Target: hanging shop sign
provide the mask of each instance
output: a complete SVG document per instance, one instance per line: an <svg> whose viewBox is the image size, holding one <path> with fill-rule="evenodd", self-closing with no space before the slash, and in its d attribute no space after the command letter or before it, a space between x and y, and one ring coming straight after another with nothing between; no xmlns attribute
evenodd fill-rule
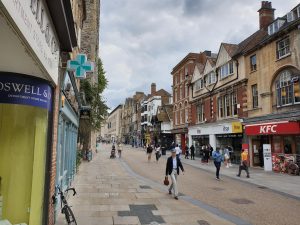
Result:
<svg viewBox="0 0 300 225"><path fill-rule="evenodd" d="M93 62L87 61L87 56L84 54L78 54L75 60L68 60L67 65L67 70L75 72L74 73L75 77L81 79L85 79L86 77L86 72L93 72L94 68L94 66Z"/></svg>
<svg viewBox="0 0 300 225"><path fill-rule="evenodd" d="M41 79L13 73L0 72L0 103L17 104L27 105L39 107L44 108L50 110L52 109L52 89L50 85L45 81Z"/></svg>
<svg viewBox="0 0 300 225"><path fill-rule="evenodd" d="M299 122L295 122L283 121L282 122L266 123L260 124L246 125L245 127L245 131L247 135L263 135L278 134L276 135L285 134L300 134L300 124Z"/></svg>
<svg viewBox="0 0 300 225"><path fill-rule="evenodd" d="M51 18L50 14L46 5L45 0L25 0L1 0L2 3L7 11L33 51L36 55L41 63L52 79L56 85L58 81L59 48L59 44Z"/></svg>

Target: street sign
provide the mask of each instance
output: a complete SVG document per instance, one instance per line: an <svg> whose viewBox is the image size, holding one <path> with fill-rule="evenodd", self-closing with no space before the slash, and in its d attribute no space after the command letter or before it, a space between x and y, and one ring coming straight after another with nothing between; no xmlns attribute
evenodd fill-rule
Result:
<svg viewBox="0 0 300 225"><path fill-rule="evenodd" d="M93 62L87 61L87 56L84 54L78 54L75 60L68 60L67 65L67 70L72 71L74 71L75 77L81 79L85 79L86 77L86 72L91 72L94 70L94 66Z"/></svg>

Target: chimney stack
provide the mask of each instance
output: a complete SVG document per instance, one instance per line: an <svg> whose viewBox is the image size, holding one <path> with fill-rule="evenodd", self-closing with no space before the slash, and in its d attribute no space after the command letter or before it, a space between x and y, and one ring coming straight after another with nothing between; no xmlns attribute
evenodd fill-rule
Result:
<svg viewBox="0 0 300 225"><path fill-rule="evenodd" d="M153 96L156 92L156 85L157 84L153 83L151 85L151 95Z"/></svg>
<svg viewBox="0 0 300 225"><path fill-rule="evenodd" d="M258 11L259 13L259 21L260 29L264 29L266 30L269 24L271 24L274 20L274 13L275 9L272 8L272 2L266 1L262 1L261 3L261 7Z"/></svg>

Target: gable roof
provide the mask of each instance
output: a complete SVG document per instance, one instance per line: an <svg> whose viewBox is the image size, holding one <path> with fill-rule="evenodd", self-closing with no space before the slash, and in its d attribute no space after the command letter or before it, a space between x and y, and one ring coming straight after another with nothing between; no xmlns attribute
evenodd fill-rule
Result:
<svg viewBox="0 0 300 225"><path fill-rule="evenodd" d="M157 117L158 121L165 122L169 122L171 121L173 117L172 118L173 112L173 105L166 105L158 107L159 113L157 113Z"/></svg>
<svg viewBox="0 0 300 225"><path fill-rule="evenodd" d="M238 45L234 44L226 43L221 43L221 45L223 45L225 49L231 58L232 56L233 58L233 56L238 48Z"/></svg>
<svg viewBox="0 0 300 225"><path fill-rule="evenodd" d="M153 96L169 96L170 98L171 94L170 93L163 89L159 89L161 90L156 91Z"/></svg>
<svg viewBox="0 0 300 225"><path fill-rule="evenodd" d="M242 55L249 51L250 50L255 47L268 36L268 32L262 29L257 31L244 40L238 44L238 47L235 52L233 57L238 57L236 56Z"/></svg>
<svg viewBox="0 0 300 225"><path fill-rule="evenodd" d="M173 69L171 73L172 75L178 70L181 65L182 65L190 59L194 59L195 60L199 58L200 54L198 53L188 53Z"/></svg>

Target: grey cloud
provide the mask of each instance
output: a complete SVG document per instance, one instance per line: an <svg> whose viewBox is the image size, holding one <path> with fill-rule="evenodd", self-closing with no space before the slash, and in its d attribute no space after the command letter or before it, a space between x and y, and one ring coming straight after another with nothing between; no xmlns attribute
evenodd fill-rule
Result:
<svg viewBox="0 0 300 225"><path fill-rule="evenodd" d="M169 90L172 84L170 72L175 65L189 52L199 52L205 50L210 50L217 52L221 42L238 43L258 29L258 10L260 6L260 0L102 0L101 5L100 38L100 55L103 61L109 82L109 86L105 93L109 106L114 107L136 91L144 91L149 93L149 86L152 82L156 82L158 88ZM298 4L297 0L284 1L278 0L273 0L273 7L277 8L276 15L280 16Z"/></svg>

